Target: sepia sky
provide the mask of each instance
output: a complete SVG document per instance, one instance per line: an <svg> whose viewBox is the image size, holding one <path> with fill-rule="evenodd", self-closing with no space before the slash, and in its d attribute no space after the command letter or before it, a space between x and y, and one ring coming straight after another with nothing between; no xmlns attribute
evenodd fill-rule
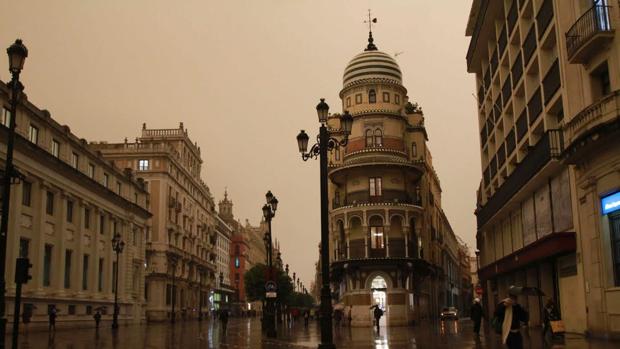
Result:
<svg viewBox="0 0 620 349"><path fill-rule="evenodd" d="M22 38L30 51L22 76L30 102L51 112L53 118L87 140L117 142L138 137L143 121L151 128L176 128L183 121L191 139L199 143L204 161L202 175L218 202L227 186L237 219L259 222L265 193L270 188L281 202L273 222L273 234L281 242L284 262L297 272L308 289L313 278L320 234L318 160L301 161L295 138L300 129L305 129L312 137L319 131L315 108L319 98L324 96L334 112L341 112L338 94L342 86L342 72L348 61L365 47L368 33L364 20L369 7L378 19L373 35L379 49L389 54L400 53L397 58L411 102L418 102L424 110L434 164L443 188L442 204L454 230L470 247L475 246L475 193L480 177L479 145L475 107L475 79L466 73L465 58L468 40L463 34L472 1L382 0L184 0L180 1L148 0L10 0L0 4L0 47L7 47L17 38ZM0 80L9 80L6 57L0 61Z"/></svg>

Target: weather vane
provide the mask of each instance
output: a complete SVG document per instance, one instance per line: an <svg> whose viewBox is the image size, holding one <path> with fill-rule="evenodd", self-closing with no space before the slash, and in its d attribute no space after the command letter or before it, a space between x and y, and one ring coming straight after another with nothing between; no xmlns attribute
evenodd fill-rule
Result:
<svg viewBox="0 0 620 349"><path fill-rule="evenodd" d="M371 10L369 8L368 13L368 20L365 20L364 23L368 23L369 28L369 32L368 45L365 51L372 51L377 50L377 48L374 44L373 42L374 40L372 36L372 25L373 23L377 23L377 18L372 18L371 14Z"/></svg>

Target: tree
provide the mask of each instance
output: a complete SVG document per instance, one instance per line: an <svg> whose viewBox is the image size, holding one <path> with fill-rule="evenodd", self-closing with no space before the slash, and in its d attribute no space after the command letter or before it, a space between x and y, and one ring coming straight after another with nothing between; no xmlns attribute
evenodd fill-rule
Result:
<svg viewBox="0 0 620 349"><path fill-rule="evenodd" d="M244 275L244 279L246 291L246 295L250 301L265 301L265 293L266 273L267 267L263 264L257 264L247 271ZM281 270L274 268L276 272L276 281L278 289L277 292L277 301L283 304L289 304L293 291L292 281L290 277L288 276Z"/></svg>

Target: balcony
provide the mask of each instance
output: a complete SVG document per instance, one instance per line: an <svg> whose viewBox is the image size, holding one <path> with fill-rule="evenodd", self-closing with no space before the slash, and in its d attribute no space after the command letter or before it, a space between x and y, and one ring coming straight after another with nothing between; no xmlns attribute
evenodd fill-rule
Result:
<svg viewBox="0 0 620 349"><path fill-rule="evenodd" d="M591 134L603 128L608 125L617 124L620 120L620 90L617 90L586 108L564 125L564 138L574 149L570 152L569 157L576 155L575 152L578 145Z"/></svg>
<svg viewBox="0 0 620 349"><path fill-rule="evenodd" d="M532 147L528 154L508 177L495 193L487 202L486 205L476 211L478 228L484 226L506 203L539 172L548 163L553 159L557 159L561 155L563 147L563 140L561 130L548 130L541 138L536 145Z"/></svg>
<svg viewBox="0 0 620 349"><path fill-rule="evenodd" d="M581 16L573 25L566 34L566 45L569 62L575 64L582 64L587 62L595 53L603 48L605 43L611 40L614 35L614 30L609 16L611 7L605 5L597 4L592 7Z"/></svg>
<svg viewBox="0 0 620 349"><path fill-rule="evenodd" d="M332 200L332 209L359 207L402 205L415 206L422 206L421 200L412 197L400 190L387 190L383 189L383 195L370 197L367 191L349 193L346 197L344 201Z"/></svg>

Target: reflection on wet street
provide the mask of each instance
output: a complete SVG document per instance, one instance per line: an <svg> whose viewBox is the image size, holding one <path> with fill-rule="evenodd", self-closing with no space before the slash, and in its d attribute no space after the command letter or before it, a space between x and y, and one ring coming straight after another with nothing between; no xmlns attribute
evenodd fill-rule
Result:
<svg viewBox="0 0 620 349"><path fill-rule="evenodd" d="M103 326L98 332L93 329L61 330L51 336L46 332L34 332L20 336L20 349L72 349L177 348L189 349L198 348L316 348L320 339L318 322L312 321L309 327L305 328L302 321L281 326L278 331L278 338L274 340L262 340L260 319L231 319L225 335L218 321L208 320L201 323L196 321L180 322L173 326L167 323L121 327L115 335L108 326ZM467 320L460 321L448 321L411 327L383 327L377 332L376 328L360 328L340 327L335 330L334 337L337 348L366 348L371 349L426 348L502 348L496 335L486 332L478 339L473 336L471 322ZM564 343L543 346L542 337L539 330L524 331L525 348L565 348L582 349L599 348L603 349L619 347L617 343L597 341L587 341L581 337L568 335Z"/></svg>

